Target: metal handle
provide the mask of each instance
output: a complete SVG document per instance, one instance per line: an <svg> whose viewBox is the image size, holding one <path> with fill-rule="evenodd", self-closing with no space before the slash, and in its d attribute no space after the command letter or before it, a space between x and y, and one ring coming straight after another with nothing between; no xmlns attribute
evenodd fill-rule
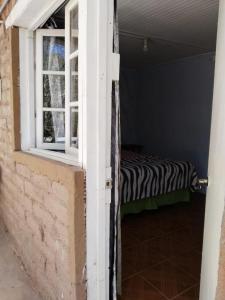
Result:
<svg viewBox="0 0 225 300"><path fill-rule="evenodd" d="M198 184L203 187L203 186L208 187L208 178L203 178L205 179L200 179L198 180Z"/></svg>

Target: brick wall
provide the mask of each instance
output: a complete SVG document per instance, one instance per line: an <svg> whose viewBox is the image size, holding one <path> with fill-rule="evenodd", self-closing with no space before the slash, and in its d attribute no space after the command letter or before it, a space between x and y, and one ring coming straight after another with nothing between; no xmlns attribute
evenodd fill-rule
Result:
<svg viewBox="0 0 225 300"><path fill-rule="evenodd" d="M2 100L0 104L0 170L1 174L0 181L0 216L3 220L9 232L14 239L16 250L22 261L27 272L31 277L35 287L42 295L44 299L77 299L81 300L85 298L85 284L83 276L85 262L84 223L83 176L83 171L75 168L41 158L31 156L27 154L15 155L14 148L14 139L12 94L11 37L11 29L5 30L4 26L0 24L0 76L2 80Z"/></svg>

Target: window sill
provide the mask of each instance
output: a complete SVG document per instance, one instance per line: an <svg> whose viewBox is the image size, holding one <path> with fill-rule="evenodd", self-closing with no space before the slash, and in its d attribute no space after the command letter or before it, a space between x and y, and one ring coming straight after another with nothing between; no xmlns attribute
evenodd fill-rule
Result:
<svg viewBox="0 0 225 300"><path fill-rule="evenodd" d="M31 169L33 171L47 176L53 180L68 183L68 181L73 180L72 178L74 178L74 174L76 174L81 173L83 177L84 170L81 167L69 164L68 161L65 163L59 159L57 159L47 156L42 155L38 152L34 153L30 151L14 151L13 154L13 158L15 162L25 165Z"/></svg>
<svg viewBox="0 0 225 300"><path fill-rule="evenodd" d="M32 148L29 150L23 152L27 153L40 156L45 158L57 161L73 166L80 167L81 169L81 163L77 162L75 159L75 157L69 154L57 152L55 151L40 149L36 148Z"/></svg>

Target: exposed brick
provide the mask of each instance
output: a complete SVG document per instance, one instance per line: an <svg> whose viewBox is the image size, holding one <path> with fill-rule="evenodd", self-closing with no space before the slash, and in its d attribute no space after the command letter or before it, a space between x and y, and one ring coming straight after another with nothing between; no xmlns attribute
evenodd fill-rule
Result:
<svg viewBox="0 0 225 300"><path fill-rule="evenodd" d="M68 225L69 191L62 183L53 180L39 173L32 171L27 165L20 163L16 163L13 158L13 134L14 127L12 110L11 71L12 73L10 42L10 29L6 30L4 26L0 25L0 76L2 80L2 99L0 103L0 210L1 218L4 222L9 232L13 236L15 243L15 248L22 261L27 272L31 278L36 288L42 294L43 299L54 300L62 299L69 300L76 299L74 292L75 288L71 283L71 258L72 248L70 236L72 232ZM7 16L4 12L3 17Z"/></svg>
<svg viewBox="0 0 225 300"><path fill-rule="evenodd" d="M22 203L24 207L24 208L27 212L31 214L33 210L33 200L28 197L25 195L23 195L22 199Z"/></svg>
<svg viewBox="0 0 225 300"><path fill-rule="evenodd" d="M39 188L35 186L30 182L26 180L25 179L25 184L24 182L25 188L25 194L32 199L38 202L43 202L44 192L44 191Z"/></svg>
<svg viewBox="0 0 225 300"><path fill-rule="evenodd" d="M17 164L16 166L16 170L18 173L19 174L24 177L28 179L30 179L31 175L31 173L29 169L25 166L21 164Z"/></svg>
<svg viewBox="0 0 225 300"><path fill-rule="evenodd" d="M61 184L57 182L53 182L52 185L52 191L54 195L55 195L63 201L62 203L66 204L68 202L69 194L68 190Z"/></svg>
<svg viewBox="0 0 225 300"><path fill-rule="evenodd" d="M31 175L31 180L34 184L36 186L47 191L51 188L51 183L49 179L48 178L48 177L40 175L34 174Z"/></svg>
<svg viewBox="0 0 225 300"><path fill-rule="evenodd" d="M41 227L48 229L46 230L51 230L52 227L54 223L54 219L48 211L43 207L37 203L34 203L33 206L33 215L38 222Z"/></svg>
<svg viewBox="0 0 225 300"><path fill-rule="evenodd" d="M68 225L68 210L62 205L62 201L57 197L56 196L49 193L46 193L44 196L44 204L46 208L53 217L58 219L61 222L66 225Z"/></svg>
<svg viewBox="0 0 225 300"><path fill-rule="evenodd" d="M14 180L16 181L14 181L16 185L22 193L23 191L24 193L24 181L22 177L16 174L15 173Z"/></svg>

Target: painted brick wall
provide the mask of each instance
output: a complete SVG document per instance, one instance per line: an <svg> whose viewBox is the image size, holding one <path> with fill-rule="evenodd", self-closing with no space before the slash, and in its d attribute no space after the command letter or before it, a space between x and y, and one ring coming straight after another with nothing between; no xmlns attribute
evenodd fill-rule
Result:
<svg viewBox="0 0 225 300"><path fill-rule="evenodd" d="M85 264L84 224L83 171L70 167L68 175L70 179L67 179L66 167L59 163L55 175L53 163L42 159L31 167L26 162L25 158L22 163L15 159L13 145L13 124L11 78L11 71L10 30L5 30L4 26L0 24L0 77L2 81L2 98L0 105L0 216L3 220L9 232L14 239L16 251L21 258L27 272L32 278L34 286L41 294L44 299L85 299L85 282L83 276L83 271ZM65 177L61 173L61 169L65 172ZM50 174L48 165L52 168Z"/></svg>

